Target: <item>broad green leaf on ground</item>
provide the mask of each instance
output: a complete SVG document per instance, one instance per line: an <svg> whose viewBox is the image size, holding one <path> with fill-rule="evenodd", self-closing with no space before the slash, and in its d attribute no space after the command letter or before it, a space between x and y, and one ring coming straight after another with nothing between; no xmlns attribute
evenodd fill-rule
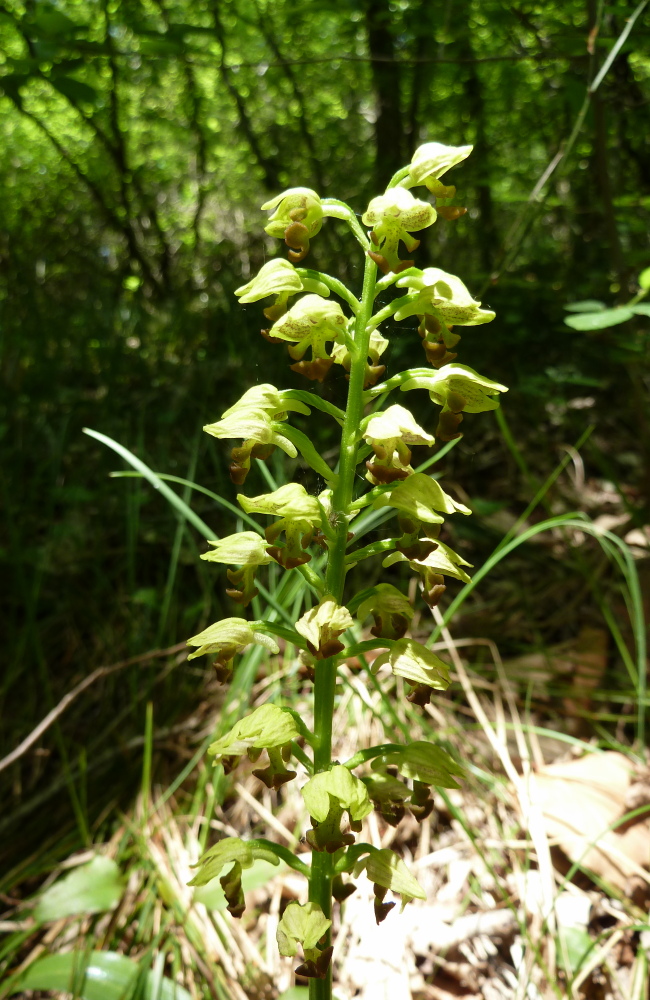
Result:
<svg viewBox="0 0 650 1000"><path fill-rule="evenodd" d="M70 952L51 955L39 959L29 967L16 983L12 993L28 990L46 990L58 993L73 993L80 1000L125 1000L138 983L140 987L138 994L140 1000L192 1000L189 992L165 976L159 983L154 982L153 974L149 971L142 977L142 967L130 957L113 952L94 951L87 954L80 952Z"/></svg>
<svg viewBox="0 0 650 1000"><path fill-rule="evenodd" d="M585 312L564 319L565 324L576 330L588 332L603 329L624 323L634 315L633 309L626 306L602 310L595 312Z"/></svg>
<svg viewBox="0 0 650 1000"><path fill-rule="evenodd" d="M75 914L105 912L118 904L122 894L124 882L116 862L109 858L97 855L92 860L60 878L42 893L35 907L34 916L38 923L42 923L60 919Z"/></svg>
<svg viewBox="0 0 650 1000"><path fill-rule="evenodd" d="M564 306L565 310L569 312L582 313L589 313L603 311L607 308L604 303L598 300L583 300L581 301L571 303Z"/></svg>

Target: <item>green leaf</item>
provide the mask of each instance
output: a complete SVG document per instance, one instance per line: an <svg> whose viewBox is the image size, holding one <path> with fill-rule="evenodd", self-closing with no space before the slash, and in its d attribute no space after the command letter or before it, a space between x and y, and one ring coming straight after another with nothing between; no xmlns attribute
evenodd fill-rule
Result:
<svg viewBox="0 0 650 1000"><path fill-rule="evenodd" d="M309 995L309 991L308 987L292 987L283 993L277 1000L308 1000Z"/></svg>
<svg viewBox="0 0 650 1000"><path fill-rule="evenodd" d="M596 300L584 300L564 305L565 310L569 312L582 313L588 313L606 310L606 306L603 302Z"/></svg>
<svg viewBox="0 0 650 1000"><path fill-rule="evenodd" d="M635 315L639 315L650 316L650 304L646 303L641 303L636 305L629 307Z"/></svg>
<svg viewBox="0 0 650 1000"><path fill-rule="evenodd" d="M46 956L33 963L19 979L11 993L28 990L46 990L58 993L73 993L79 1000L125 1000L141 980L142 966L126 956L113 952L92 951L89 955L78 951ZM141 1000L191 1000L190 993L165 976L159 984L154 983L153 973L149 971L143 978L142 988L139 994Z"/></svg>
<svg viewBox="0 0 650 1000"><path fill-rule="evenodd" d="M74 914L103 912L116 906L121 897L124 883L117 864L112 859L97 855L88 863L81 866L59 879L42 893L35 907L34 916L37 922L42 923L57 920Z"/></svg>
<svg viewBox="0 0 650 1000"><path fill-rule="evenodd" d="M560 943L557 952L558 966L570 975L575 974L582 966L595 945L587 930L580 926L567 926L559 930Z"/></svg>
<svg viewBox="0 0 650 1000"><path fill-rule="evenodd" d="M650 290L650 267L643 270L640 274L638 279L638 283L641 288L645 291Z"/></svg>
<svg viewBox="0 0 650 1000"><path fill-rule="evenodd" d="M605 309L597 312L584 313L564 319L565 324L576 330L588 332L608 328L625 322L634 316L633 309L626 306L609 309Z"/></svg>
<svg viewBox="0 0 650 1000"><path fill-rule="evenodd" d="M49 78L53 87L66 97L75 103L83 103L92 104L96 103L98 96L97 91L87 84L67 76L56 76L54 75Z"/></svg>

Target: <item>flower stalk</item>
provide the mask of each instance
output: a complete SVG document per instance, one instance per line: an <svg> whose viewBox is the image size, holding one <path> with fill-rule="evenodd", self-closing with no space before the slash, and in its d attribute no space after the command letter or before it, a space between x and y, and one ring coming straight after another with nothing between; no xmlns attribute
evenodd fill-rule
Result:
<svg viewBox="0 0 650 1000"><path fill-rule="evenodd" d="M290 188L263 206L272 212L265 232L286 242L289 259L270 260L237 294L243 303L275 298L263 313L273 324L261 334L288 351L292 371L320 384L336 364L348 374L347 399L343 410L310 391L256 385L205 429L214 439L239 438L231 453L230 477L242 491L236 498L246 514L273 519L263 527L211 542L205 561L230 564L228 598L246 608L258 592L255 579L273 560L287 572L301 572L306 584L303 616L283 624L232 617L208 627L189 640L195 655L212 655L219 680L229 682L235 657L252 642L278 653L276 638L296 648L303 678L312 685L312 727L291 707L262 702L208 749L227 774L246 756L257 765L253 773L278 796L287 782L298 779L311 824L304 837L312 852L311 865L268 840L223 838L200 859L192 884L200 885L219 875L232 917L241 917L245 904L240 873L257 859L283 860L308 879L307 904L289 903L276 933L281 955L303 957L295 975L308 978L310 1000L332 1000L332 931L339 907L356 886L349 878L364 875L375 885L375 920L385 920L395 903L385 898L390 891L405 903L426 895L396 853L356 841L365 817L375 808L385 822L396 826L408 810L421 823L433 809L431 786L457 788L464 768L437 744L420 741L359 748L343 766L333 760L332 732L339 666L345 659L378 649L371 672L383 671L381 683L406 682L409 702L423 706L450 682L448 665L409 634L414 614L412 603L391 583L377 583L355 594L346 594L346 575L359 561L379 558L384 566L406 566L421 579L421 598L433 608L445 591L445 579L467 580L466 561L439 538L446 516L471 514L433 479L411 466L411 448L433 446L434 434L400 404L383 405L387 392L423 389L440 410L435 436L446 441L458 436L463 415L495 408L505 387L454 361L459 336L451 327L488 323L495 315L474 300L461 280L439 269L421 270L400 255L402 246L412 255L420 245L415 236L441 218L454 221L464 210L448 205L456 191L438 178L470 154L471 148L428 143L416 150L411 164L395 175L384 193L371 201L360 222L347 204L303 187ZM327 218L347 224L364 255L363 284L359 298L337 278L300 266ZM319 495L290 481L269 494L249 496L245 483L253 458L264 461L276 447L305 463L326 486ZM411 368L376 384L386 369L379 361L389 342L378 328L388 318L397 323L416 316L429 368ZM340 426L338 469L325 462L309 436L288 421L295 412L308 419L313 407ZM363 508L380 509L396 520L386 536L359 547L354 540L354 518ZM310 565L318 547L328 555L324 577ZM421 186L435 195L436 203L414 197L409 188ZM393 300L374 310L378 295L390 290ZM361 496L354 495L360 481L369 485Z"/></svg>

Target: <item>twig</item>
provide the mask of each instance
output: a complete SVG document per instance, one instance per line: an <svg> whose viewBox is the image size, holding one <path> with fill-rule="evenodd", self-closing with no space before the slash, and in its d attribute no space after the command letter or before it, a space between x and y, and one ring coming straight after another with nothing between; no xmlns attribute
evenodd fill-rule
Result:
<svg viewBox="0 0 650 1000"><path fill-rule="evenodd" d="M65 711L74 700L97 680L132 665L145 662L155 658L160 658L178 653L186 649L186 643L180 643L171 647L151 651L108 666L99 667L65 695L60 701L41 721L27 737L12 751L0 761L0 772L4 770L26 753L43 734Z"/></svg>

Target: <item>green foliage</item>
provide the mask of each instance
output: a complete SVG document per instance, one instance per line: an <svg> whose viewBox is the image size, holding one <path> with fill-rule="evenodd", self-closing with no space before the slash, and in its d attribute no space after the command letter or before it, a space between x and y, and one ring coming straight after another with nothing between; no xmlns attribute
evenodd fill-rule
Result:
<svg viewBox="0 0 650 1000"><path fill-rule="evenodd" d="M118 953L106 951L95 951L88 953L75 951L38 958L12 988L12 993L27 990L42 990L71 993L83 1000L121 1000L136 990L143 1000L190 1000L189 992L155 970L148 971L132 959Z"/></svg>
<svg viewBox="0 0 650 1000"><path fill-rule="evenodd" d="M39 896L34 912L34 918L39 922L58 920L70 915L88 913L98 913L113 908L120 900L123 889L123 881L117 865L112 859L97 855L92 860L59 879Z"/></svg>

